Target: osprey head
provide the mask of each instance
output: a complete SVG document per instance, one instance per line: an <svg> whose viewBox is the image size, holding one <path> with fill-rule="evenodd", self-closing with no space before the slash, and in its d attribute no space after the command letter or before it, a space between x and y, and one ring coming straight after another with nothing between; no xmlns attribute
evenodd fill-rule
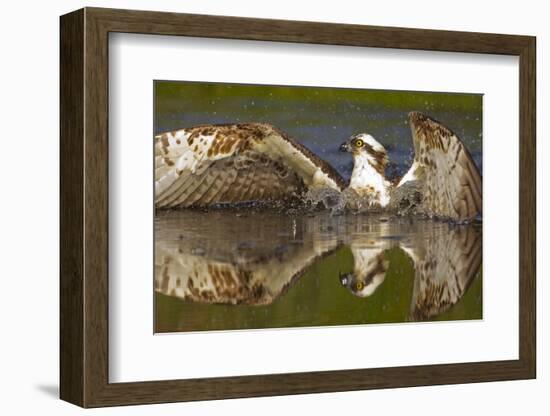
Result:
<svg viewBox="0 0 550 416"><path fill-rule="evenodd" d="M388 161L387 153L384 147L372 136L366 133L362 133L352 136L345 142L341 144L340 151L352 153L355 158L357 157L366 156L370 164L378 170L384 170Z"/></svg>
<svg viewBox="0 0 550 416"><path fill-rule="evenodd" d="M389 261L384 258L384 253L381 252L374 256L367 255L362 258L356 258L355 267L353 272L339 274L340 283L350 291L354 295L360 297L367 297L373 294L379 285L384 281L386 273L389 267Z"/></svg>

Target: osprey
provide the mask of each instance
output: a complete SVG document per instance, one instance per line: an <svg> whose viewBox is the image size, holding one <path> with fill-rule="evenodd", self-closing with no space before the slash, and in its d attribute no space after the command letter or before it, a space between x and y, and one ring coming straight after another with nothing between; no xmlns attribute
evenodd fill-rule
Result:
<svg viewBox="0 0 550 416"><path fill-rule="evenodd" d="M158 234L155 243L155 291L188 302L204 304L224 304L269 305L281 298L312 268L319 278L331 268L320 267L323 259L341 249L348 248L353 258L353 266L349 272L329 274L325 278L339 280L342 289L359 298L368 298L386 284L388 273L400 273L404 279L401 260L390 265L391 252L399 251L409 259L414 270L409 313L409 319L415 321L430 319L449 309L462 298L480 270L482 258L482 229L476 225L458 225L442 222L397 220L382 223L379 216L355 216L348 218L322 213L313 217L303 216L298 220L267 213L257 213L245 218L236 218L232 212L204 212L187 211L175 214L165 213L157 217ZM384 302L396 301L395 296L389 296ZM251 237L250 229L257 231ZM203 223L205 216L211 216Z"/></svg>
<svg viewBox="0 0 550 416"><path fill-rule="evenodd" d="M315 227L316 218L302 216L301 221L273 213L258 213L246 218L235 217L232 212L222 211L205 213L189 210L172 215L169 211L157 216L155 224L158 230L155 241L155 292L190 302L209 304L222 304L269 305L285 293L312 267L321 259L336 251L342 245L333 230L327 234ZM256 230L253 236L250 229Z"/></svg>
<svg viewBox="0 0 550 416"><path fill-rule="evenodd" d="M209 254L187 252L166 242L161 242L156 245L155 270L155 291L187 301L198 303L264 305L271 304L293 286L300 277L321 258L332 253L339 247L336 242L322 248L322 254L318 253L312 242L303 245L290 247L287 252L280 253L275 250L266 250L252 260L244 262L236 262L235 258L226 254L217 258Z"/></svg>
<svg viewBox="0 0 550 416"><path fill-rule="evenodd" d="M467 149L452 131L435 120L418 112L410 112L409 118L415 154L412 166L402 178L394 183L386 178L385 171L388 160L386 149L368 133L353 136L339 148L353 154L354 166L350 183L346 183L334 168L272 125L262 123L203 125L160 134L155 137L155 204L157 208L194 207L206 207L216 205L229 205L248 202L267 202L282 201L302 198L307 192L328 189L341 193L347 189L367 201L370 207L388 208L404 186L414 184L419 193L423 210L431 215L456 220L472 220L481 210L481 177Z"/></svg>
<svg viewBox="0 0 550 416"><path fill-rule="evenodd" d="M393 236L395 232L390 223L383 223L377 231L377 238L372 240L351 238L350 247L354 260L353 271L340 274L340 283L354 295L362 298L371 296L384 281L390 267L387 252L395 248L402 250L411 261L414 269L414 281L409 319L413 321L427 320L449 309L459 301L472 283L481 266L482 256L482 245L481 230L474 225L460 226L442 223L438 228L425 223L419 222L412 227L410 235L402 239L386 238ZM400 228L396 229L402 234L404 230Z"/></svg>

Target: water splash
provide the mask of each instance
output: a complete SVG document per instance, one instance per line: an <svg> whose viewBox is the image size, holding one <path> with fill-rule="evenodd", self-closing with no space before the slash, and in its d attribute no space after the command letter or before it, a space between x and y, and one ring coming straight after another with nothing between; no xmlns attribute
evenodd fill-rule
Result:
<svg viewBox="0 0 550 416"><path fill-rule="evenodd" d="M375 199L369 196L361 196L352 189L348 188L341 192L328 188L321 188L317 189L312 189L307 192L304 197L304 201L309 208L329 210L332 215L340 215L345 213L360 214L367 214L389 212L397 211L395 209L383 208L378 205Z"/></svg>
<svg viewBox="0 0 550 416"><path fill-rule="evenodd" d="M392 190L390 197L390 205L381 208L376 199L369 196L362 196L349 187L342 192L329 188L322 188L310 189L303 195L286 200L260 201L252 201L237 203L220 203L205 207L187 208L181 209L175 208L170 211L187 210L205 212L225 211L234 213L235 217L247 217L257 212L271 212L286 215L315 215L320 212L325 212L334 217L344 215L386 215L390 217L413 217L423 219L436 219L457 224L476 222L481 222L481 215L473 220L459 221L442 218L425 208L422 202L422 185L416 181L411 181Z"/></svg>

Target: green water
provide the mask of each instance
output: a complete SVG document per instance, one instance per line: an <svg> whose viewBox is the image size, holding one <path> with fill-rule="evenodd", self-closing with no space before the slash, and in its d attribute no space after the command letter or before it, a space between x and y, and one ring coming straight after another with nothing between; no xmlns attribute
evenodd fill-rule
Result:
<svg viewBox="0 0 550 416"><path fill-rule="evenodd" d="M423 320L478 319L482 318L481 265L481 229L479 225L454 226L440 222L368 215L346 215L334 217L325 212L312 215L290 215L271 212L215 212L173 211L158 214L155 223L156 239L156 332L190 331L403 322ZM215 293L231 289L230 294L204 299L188 290L187 277L199 274L205 283L204 290L210 291L216 277L215 268L224 270L230 283L217 288ZM369 281L369 272L375 269L377 259L387 263L384 272ZM349 273L364 284L363 293L359 293L351 281L344 284L342 280ZM438 261L437 269L425 271L423 266ZM238 275L247 272L248 280L239 280Z"/></svg>
<svg viewBox="0 0 550 416"><path fill-rule="evenodd" d="M242 210L219 212L178 211L157 212L155 220L155 332L168 332L409 322L423 320L461 320L482 318L481 225L455 226L433 221L350 214L334 217L326 213L296 214ZM410 165L413 155L407 113L413 110L425 112L454 130L466 144L480 170L482 166L482 95L466 94L265 86L155 81L155 133L201 124L247 122L268 122L283 130L328 162L345 178L349 178L352 168L351 155L338 152L339 145L354 133L369 132L387 148L390 160L387 176L402 175Z"/></svg>

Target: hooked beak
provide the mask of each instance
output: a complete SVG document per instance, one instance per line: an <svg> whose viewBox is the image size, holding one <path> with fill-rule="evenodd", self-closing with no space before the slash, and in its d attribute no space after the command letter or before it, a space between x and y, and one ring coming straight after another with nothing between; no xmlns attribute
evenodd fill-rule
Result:
<svg viewBox="0 0 550 416"><path fill-rule="evenodd" d="M350 145L346 142L345 142L341 144L340 148L339 148L341 152L350 152L351 150Z"/></svg>
<svg viewBox="0 0 550 416"><path fill-rule="evenodd" d="M349 280L349 273L339 273L339 277L340 283L344 286L346 286Z"/></svg>

